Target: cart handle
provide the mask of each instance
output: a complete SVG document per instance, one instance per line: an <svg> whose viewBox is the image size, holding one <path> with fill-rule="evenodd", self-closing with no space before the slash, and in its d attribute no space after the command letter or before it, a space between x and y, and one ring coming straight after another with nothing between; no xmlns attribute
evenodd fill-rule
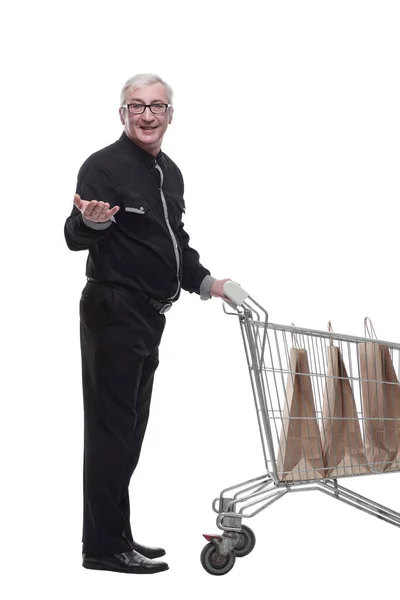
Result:
<svg viewBox="0 0 400 600"><path fill-rule="evenodd" d="M224 293L227 297L231 299L233 303L240 306L249 296L249 293L244 290L239 284L231 280L224 283L223 288Z"/></svg>

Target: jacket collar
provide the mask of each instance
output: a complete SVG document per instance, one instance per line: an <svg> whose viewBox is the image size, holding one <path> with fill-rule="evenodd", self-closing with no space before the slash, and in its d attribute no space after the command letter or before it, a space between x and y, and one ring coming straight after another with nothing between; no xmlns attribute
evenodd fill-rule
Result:
<svg viewBox="0 0 400 600"><path fill-rule="evenodd" d="M149 169L155 165L155 161L163 163L161 149L156 158L141 148L136 144L123 132L119 139L117 143L121 144L126 150L134 154L143 164L149 168Z"/></svg>

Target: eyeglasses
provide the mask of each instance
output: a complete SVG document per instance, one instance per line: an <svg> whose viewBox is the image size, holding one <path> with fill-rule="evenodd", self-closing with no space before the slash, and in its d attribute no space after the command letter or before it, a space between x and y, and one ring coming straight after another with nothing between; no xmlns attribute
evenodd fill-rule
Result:
<svg viewBox="0 0 400 600"><path fill-rule="evenodd" d="M127 104L120 106L123 108L128 108L129 114L143 114L148 107L153 114L159 114L166 113L168 108L169 108L173 105L161 103L156 103L147 105L140 103L130 103L132 104Z"/></svg>

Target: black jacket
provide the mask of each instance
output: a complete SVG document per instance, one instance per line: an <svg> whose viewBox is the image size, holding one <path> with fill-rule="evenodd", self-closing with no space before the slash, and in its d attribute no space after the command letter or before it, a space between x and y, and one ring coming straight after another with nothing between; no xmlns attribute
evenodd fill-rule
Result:
<svg viewBox="0 0 400 600"><path fill-rule="evenodd" d="M118 205L120 209L109 224L85 223L81 213L75 206L66 221L64 231L66 242L71 250L89 250L86 268L86 276L102 281L139 290L160 301L169 299L176 301L180 294L180 287L190 292L199 293L201 281L211 273L199 263L199 254L189 246L189 237L182 222L182 214L185 210L183 178L179 169L169 157L161 151L155 158L135 144L123 133L116 142L91 155L82 165L79 172L76 191L82 199L108 202L111 207ZM163 180L161 187L161 175L156 165L161 168Z"/></svg>

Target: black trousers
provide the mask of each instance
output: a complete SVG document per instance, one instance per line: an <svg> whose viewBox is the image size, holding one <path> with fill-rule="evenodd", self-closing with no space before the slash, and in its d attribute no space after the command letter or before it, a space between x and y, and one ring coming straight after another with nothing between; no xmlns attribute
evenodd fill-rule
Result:
<svg viewBox="0 0 400 600"><path fill-rule="evenodd" d="M126 289L88 281L82 293L80 304L80 330L84 411L83 519L83 552L88 555L99 556L128 551L133 548L130 521L129 482L138 462L148 419L155 370L158 365L158 349L165 324L165 316L159 314L141 299Z"/></svg>

